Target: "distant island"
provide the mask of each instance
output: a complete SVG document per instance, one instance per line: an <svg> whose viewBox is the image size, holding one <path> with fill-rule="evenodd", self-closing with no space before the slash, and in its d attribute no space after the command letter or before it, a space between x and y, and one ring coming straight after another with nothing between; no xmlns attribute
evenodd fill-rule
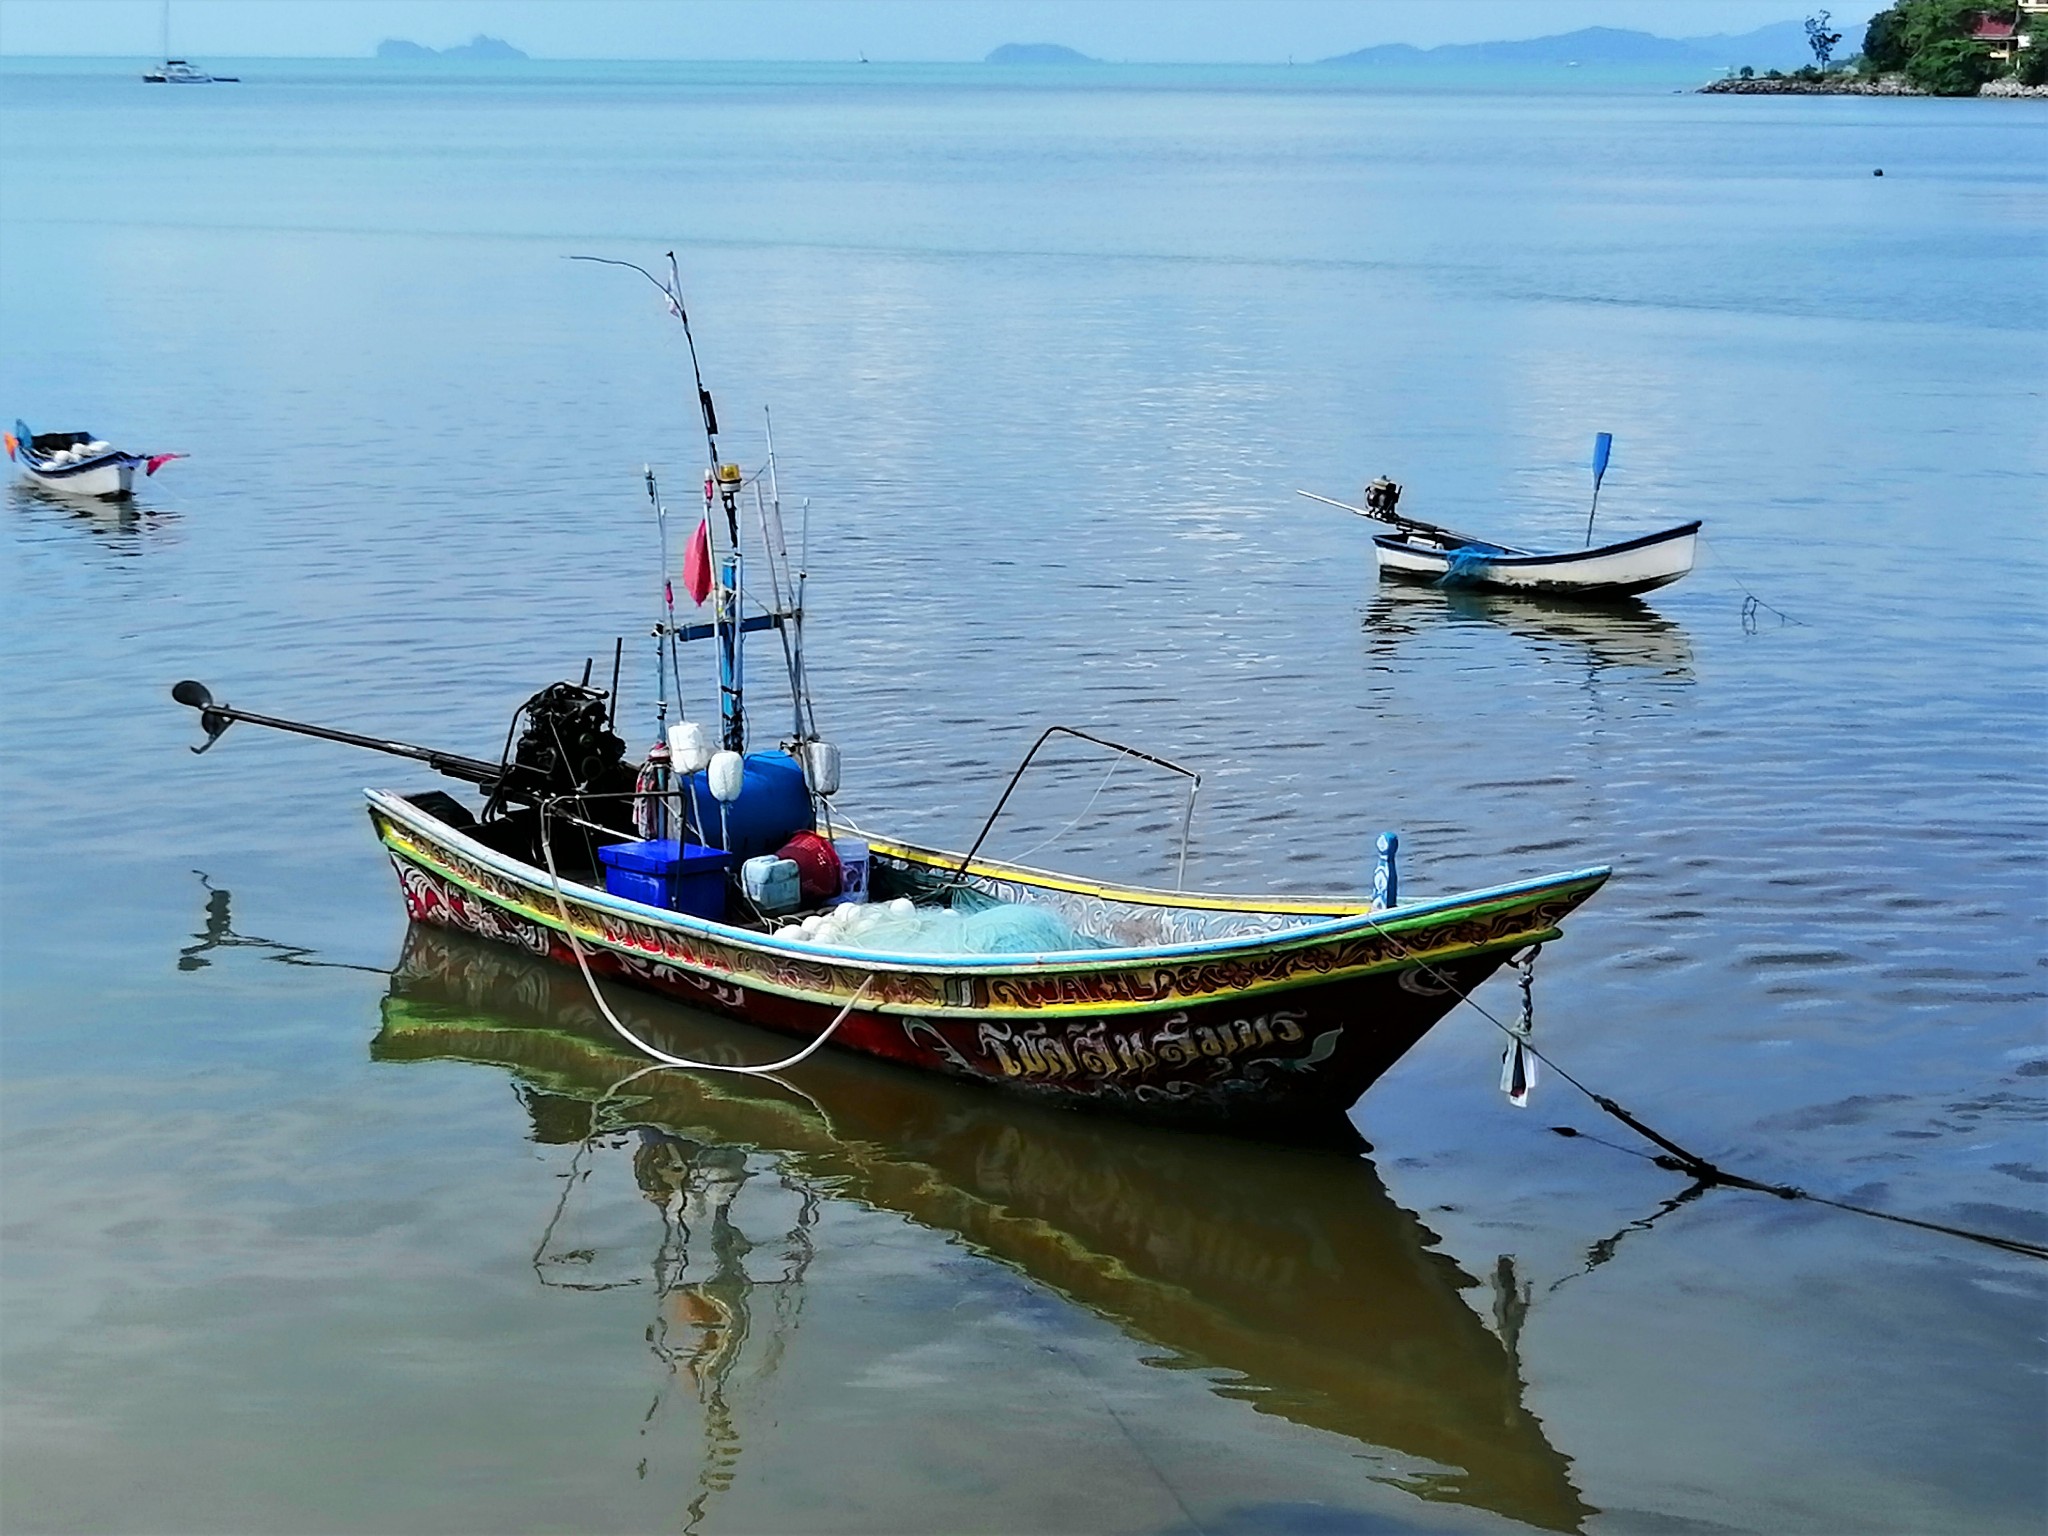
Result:
<svg viewBox="0 0 2048 1536"><path fill-rule="evenodd" d="M1443 45L1425 49L1401 43L1369 47L1321 61L1325 65L1401 68L1505 68L1589 66L1653 66L1708 69L1730 68L1742 64L1765 67L1795 67L1809 56L1802 22L1788 20L1738 35L1715 35L1676 39L1626 29L1591 27L1567 33L1522 40Z"/></svg>
<svg viewBox="0 0 2048 1536"><path fill-rule="evenodd" d="M1068 47L1049 43L1008 43L995 48L986 57L983 62L993 64L1059 64L1094 63L1099 61Z"/></svg>
<svg viewBox="0 0 2048 1536"><path fill-rule="evenodd" d="M1583 66L1665 71L1694 70L1722 75L1699 88L1713 94L1810 94L2048 96L2048 0L1984 0L1896 0L1868 20L1861 52L1837 61L1833 52L1844 39L1824 9L1802 20L1776 23L1743 34L1672 38L1602 26L1525 40L1445 45L1424 49L1405 44L1379 45L1322 60L1322 65L1419 74L1431 69L1518 70Z"/></svg>
<svg viewBox="0 0 2048 1536"><path fill-rule="evenodd" d="M375 57L384 60L520 61L529 59L529 55L501 39L479 34L468 43L439 50L402 39L386 39L377 46Z"/></svg>

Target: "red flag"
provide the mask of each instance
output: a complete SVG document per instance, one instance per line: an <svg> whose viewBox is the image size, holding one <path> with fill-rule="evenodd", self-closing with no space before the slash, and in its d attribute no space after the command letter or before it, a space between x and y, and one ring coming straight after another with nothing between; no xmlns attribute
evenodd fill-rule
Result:
<svg viewBox="0 0 2048 1536"><path fill-rule="evenodd" d="M700 521L699 527L691 537L685 551L683 569L685 588L699 607L709 594L713 583L711 553L707 519Z"/></svg>
<svg viewBox="0 0 2048 1536"><path fill-rule="evenodd" d="M191 456L184 453L160 453L148 456L146 463L146 476L153 476L166 462Z"/></svg>
<svg viewBox="0 0 2048 1536"><path fill-rule="evenodd" d="M12 432L3 434L7 456L12 460L16 458L16 451L19 445L19 441Z"/></svg>

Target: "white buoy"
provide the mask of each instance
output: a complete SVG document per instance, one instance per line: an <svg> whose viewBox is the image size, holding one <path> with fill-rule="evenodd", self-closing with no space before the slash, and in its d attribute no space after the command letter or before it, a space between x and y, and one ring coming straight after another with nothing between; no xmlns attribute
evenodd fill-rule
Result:
<svg viewBox="0 0 2048 1536"><path fill-rule="evenodd" d="M744 774L744 760L738 752L723 750L715 753L710 759L706 775L708 786L719 805L721 847L728 850L732 847L729 823L729 805L740 796Z"/></svg>
<svg viewBox="0 0 2048 1536"><path fill-rule="evenodd" d="M678 773L694 773L706 769L717 749L708 727L702 722L682 719L668 728L668 740L672 765Z"/></svg>
<svg viewBox="0 0 2048 1536"><path fill-rule="evenodd" d="M723 804L729 804L738 798L742 788L744 772L744 761L740 753L730 751L719 751L710 758L708 766L708 785L713 796Z"/></svg>

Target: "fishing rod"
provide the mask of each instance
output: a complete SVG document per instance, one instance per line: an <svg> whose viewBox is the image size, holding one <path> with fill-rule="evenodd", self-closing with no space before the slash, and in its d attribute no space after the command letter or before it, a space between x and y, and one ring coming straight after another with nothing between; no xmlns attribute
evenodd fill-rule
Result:
<svg viewBox="0 0 2048 1536"><path fill-rule="evenodd" d="M708 467L705 480L706 523L704 531L708 545L709 521L714 505L722 504L729 541L728 551L720 558L715 619L719 644L721 745L727 751L745 752L745 732L741 606L743 602L741 537L737 499L745 479L738 464L722 461L717 442L719 428L712 396L704 384L700 362L681 289L679 266L673 250L666 253L670 273L667 281L637 263L617 259L573 254L569 259L619 267L638 272L663 294L669 311L682 325L692 365L693 377L707 448Z"/></svg>
<svg viewBox="0 0 2048 1536"><path fill-rule="evenodd" d="M629 261L586 255L571 255L568 259L615 266L638 272L664 294L670 311L682 324L692 363L694 380L706 437L710 465L715 473L720 466L716 440L719 430L712 398L704 383L691 329L681 294L679 271L674 252L666 253L671 271L670 279L666 282L644 267Z"/></svg>
<svg viewBox="0 0 2048 1536"><path fill-rule="evenodd" d="M682 718L683 698L677 637L679 630L676 620L672 580L668 573L668 547L666 535L666 508L661 498L656 477L651 465L642 465L648 498L655 514L660 548L660 568L662 575L662 601L655 628L657 671L657 733L666 740L670 681L674 682L678 719Z"/></svg>
<svg viewBox="0 0 2048 1536"><path fill-rule="evenodd" d="M772 427L772 413L764 406L764 425L768 450L766 471L769 483L767 499L763 503L758 474L755 479L756 504L771 577L771 590L776 610L789 613L790 625L779 627L791 692L794 740L817 738L815 714L803 668L802 643L803 606L794 573L791 569L779 494L779 474Z"/></svg>

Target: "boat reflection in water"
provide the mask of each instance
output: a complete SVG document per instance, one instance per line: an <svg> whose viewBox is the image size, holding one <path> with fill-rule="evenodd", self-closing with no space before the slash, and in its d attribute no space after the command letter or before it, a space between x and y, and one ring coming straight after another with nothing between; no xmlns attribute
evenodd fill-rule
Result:
<svg viewBox="0 0 2048 1536"><path fill-rule="evenodd" d="M152 536L159 535L175 523L178 514L128 500L108 501L68 496L19 480L6 486L6 496L16 515L50 527L62 526L83 532L122 557L140 556Z"/></svg>
<svg viewBox="0 0 2048 1536"><path fill-rule="evenodd" d="M1632 598L1595 605L1522 596L1381 582L1368 604L1364 621L1369 653L1389 654L1411 637L1444 634L1462 627L1491 626L1510 631L1563 658L1583 659L1593 671L1632 667L1688 683L1694 679L1691 640L1683 627Z"/></svg>
<svg viewBox="0 0 2048 1536"><path fill-rule="evenodd" d="M415 925L393 980L372 1054L380 1060L453 1059L504 1066L519 1077L538 1141L633 1147L634 1174L666 1224L654 1280L663 1311L649 1338L706 1405L707 1467L692 1514L730 1477L741 1446L722 1389L753 1332L774 1352L788 1342L821 1200L854 1200L960 1239L1173 1356L1162 1364L1235 1373L1214 1389L1255 1409L1431 1465L1381 1479L1424 1499L1488 1510L1543 1528L1575 1531L1592 1512L1570 1482L1569 1465L1525 1406L1513 1342L1518 1298L1505 1260L1503 1344L1458 1293L1475 1286L1359 1158L1149 1129L1014 1101L846 1055L819 1054L793 1074L802 1091L735 1075L657 1071L620 1083L646 1064L601 1022L577 973L463 936ZM659 999L614 988L606 996L628 1026L665 1049L707 1060L759 1060L761 1036ZM551 1251L553 1222L535 1258L544 1279L566 1272ZM734 1208L745 1202L756 1240L742 1235Z"/></svg>

